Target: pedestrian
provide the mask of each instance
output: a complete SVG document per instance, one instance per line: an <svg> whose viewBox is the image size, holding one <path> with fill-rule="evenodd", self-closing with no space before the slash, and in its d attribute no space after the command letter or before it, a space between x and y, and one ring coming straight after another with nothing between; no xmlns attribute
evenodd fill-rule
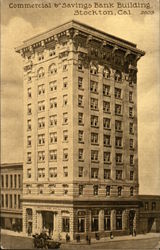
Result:
<svg viewBox="0 0 160 250"><path fill-rule="evenodd" d="M134 229L134 235L136 238L136 229Z"/></svg>
<svg viewBox="0 0 160 250"><path fill-rule="evenodd" d="M112 231L110 233L110 239L113 239L114 237Z"/></svg>

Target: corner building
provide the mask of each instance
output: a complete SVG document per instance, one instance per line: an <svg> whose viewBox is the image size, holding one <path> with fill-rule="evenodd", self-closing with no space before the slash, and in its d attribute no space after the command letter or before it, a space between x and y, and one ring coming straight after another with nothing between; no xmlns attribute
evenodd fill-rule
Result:
<svg viewBox="0 0 160 250"><path fill-rule="evenodd" d="M100 31L94 28L76 21L70 21L65 24L34 37L24 42L22 46L15 49L23 56L24 66L23 70L24 78L24 146L23 201L23 231L29 234L39 232L44 228L55 237L65 237L67 232L73 240L79 233L83 238L87 233L94 237L96 231L101 235L107 235L111 230L116 235L128 234L134 229L138 230L138 224L139 214L138 210L139 202L137 197L138 193L138 168L137 145L137 61L145 54L132 43Z"/></svg>

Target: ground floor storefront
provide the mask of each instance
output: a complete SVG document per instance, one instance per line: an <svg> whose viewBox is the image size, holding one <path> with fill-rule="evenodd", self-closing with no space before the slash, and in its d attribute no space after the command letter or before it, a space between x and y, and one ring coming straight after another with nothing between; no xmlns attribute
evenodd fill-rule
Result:
<svg viewBox="0 0 160 250"><path fill-rule="evenodd" d="M22 230L22 213L20 214L9 213L5 212L1 212L0 225L2 229L6 229L14 231L21 232Z"/></svg>
<svg viewBox="0 0 160 250"><path fill-rule="evenodd" d="M47 231L53 238L60 239L64 239L68 234L71 239L76 239L78 234L81 239L86 237L88 235L91 237L100 237L109 236L111 232L115 235L126 235L136 233L138 233L138 226L139 214L138 203L129 201L121 202L112 201L113 202L84 202L77 202L65 204L36 202L37 203L31 203L23 202L23 233L30 235L35 233L39 233L43 230Z"/></svg>

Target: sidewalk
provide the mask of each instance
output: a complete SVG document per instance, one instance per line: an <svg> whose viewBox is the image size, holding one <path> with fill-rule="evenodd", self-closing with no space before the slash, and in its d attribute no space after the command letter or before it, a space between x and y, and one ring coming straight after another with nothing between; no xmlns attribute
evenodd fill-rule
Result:
<svg viewBox="0 0 160 250"><path fill-rule="evenodd" d="M102 238L99 240L97 240L93 238L91 240L91 244L101 243L110 242L118 241L133 240L149 239L154 238L159 238L159 242L160 240L160 233L149 233L145 234L140 234L136 236L137 237L131 235L127 236L128 235L124 236L117 236L112 239L108 238L110 237ZM81 240L81 241L77 243L76 240L73 241L66 244L78 245L76 244L85 245L87 244L85 240Z"/></svg>
<svg viewBox="0 0 160 250"><path fill-rule="evenodd" d="M111 239L108 237L99 239L101 240L97 240L93 238L92 237L91 242L92 244L101 243L117 241L134 240L148 239L153 238L159 238L159 242L160 240L160 233L149 233L145 234L140 234L136 236L137 237L131 235L127 236L117 236L112 239ZM19 233L19 232L10 231L10 230L1 229L1 235L8 235L22 237L32 238L32 236L27 236L22 232ZM87 245L86 240L81 240L78 244L76 240L74 240L70 242L65 243L67 242L62 241L62 244L66 244L79 245Z"/></svg>

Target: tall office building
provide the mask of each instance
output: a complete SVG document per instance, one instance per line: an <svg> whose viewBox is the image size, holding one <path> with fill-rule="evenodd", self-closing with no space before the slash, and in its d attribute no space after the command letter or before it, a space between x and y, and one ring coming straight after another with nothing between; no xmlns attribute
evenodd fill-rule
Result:
<svg viewBox="0 0 160 250"><path fill-rule="evenodd" d="M56 237L59 233L63 237L68 233L72 240L78 234L84 235L99 232L102 236L112 231L116 234L125 234L137 227L139 214L137 197L138 191L137 122L137 62L145 53L137 48L135 44L113 36L76 21L71 21L25 41L22 46L15 49L23 56L24 66L23 70L24 82L24 162L23 185L23 232L39 232L44 228Z"/></svg>

